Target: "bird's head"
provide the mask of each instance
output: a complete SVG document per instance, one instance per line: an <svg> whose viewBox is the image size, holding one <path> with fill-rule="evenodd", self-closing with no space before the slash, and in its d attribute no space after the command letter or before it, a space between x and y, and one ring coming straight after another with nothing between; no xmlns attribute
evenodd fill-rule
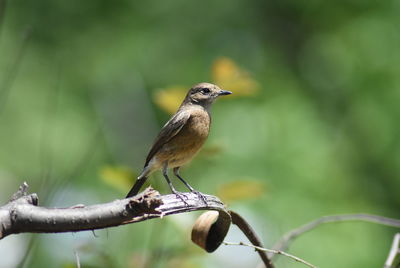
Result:
<svg viewBox="0 0 400 268"><path fill-rule="evenodd" d="M189 102L195 104L199 104L204 106L207 107L211 104L212 104L215 99L220 96L232 94L232 92L225 90L220 89L218 86L210 83L201 83L194 85L189 91L185 99L185 103Z"/></svg>

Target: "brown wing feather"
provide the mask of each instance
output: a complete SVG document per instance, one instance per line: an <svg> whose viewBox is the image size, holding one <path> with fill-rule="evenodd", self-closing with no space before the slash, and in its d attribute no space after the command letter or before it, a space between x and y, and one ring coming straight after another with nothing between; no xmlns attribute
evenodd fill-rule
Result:
<svg viewBox="0 0 400 268"><path fill-rule="evenodd" d="M161 130L147 156L146 161L144 166L146 167L155 154L161 149L163 145L170 141L174 136L176 136L183 127L187 122L190 117L190 113L186 112L178 112L167 122Z"/></svg>

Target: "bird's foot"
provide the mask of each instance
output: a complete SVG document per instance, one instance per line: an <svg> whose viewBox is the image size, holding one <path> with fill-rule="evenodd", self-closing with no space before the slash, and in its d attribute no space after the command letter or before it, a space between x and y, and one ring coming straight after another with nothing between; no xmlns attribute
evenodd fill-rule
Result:
<svg viewBox="0 0 400 268"><path fill-rule="evenodd" d="M198 191L194 190L192 190L192 194L193 193L197 195L199 199L201 199L206 206L208 206L208 205L205 195Z"/></svg>
<svg viewBox="0 0 400 268"><path fill-rule="evenodd" d="M189 205L186 201L185 198L188 199L188 197L184 195L184 194L177 191L173 191L173 194L175 194L175 196L181 200L186 206L190 206Z"/></svg>

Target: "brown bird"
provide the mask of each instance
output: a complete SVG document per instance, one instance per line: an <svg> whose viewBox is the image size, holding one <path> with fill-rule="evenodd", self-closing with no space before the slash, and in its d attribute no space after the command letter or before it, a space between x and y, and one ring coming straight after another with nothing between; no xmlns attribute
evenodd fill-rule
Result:
<svg viewBox="0 0 400 268"><path fill-rule="evenodd" d="M180 199L186 203L179 192L175 189L170 180L167 172L168 168L172 168L176 177L181 180L190 191L196 193L205 203L205 199L202 194L195 190L180 176L179 171L180 167L191 161L207 139L209 133L211 120L210 111L211 106L215 99L222 95L230 95L232 92L220 89L218 86L208 83L201 83L192 87L188 92L184 100L178 110L164 126L157 137L147 156L143 170L130 191L126 197L130 197L136 195L147 179L150 174L155 171L161 169L164 176L172 192L177 195Z"/></svg>

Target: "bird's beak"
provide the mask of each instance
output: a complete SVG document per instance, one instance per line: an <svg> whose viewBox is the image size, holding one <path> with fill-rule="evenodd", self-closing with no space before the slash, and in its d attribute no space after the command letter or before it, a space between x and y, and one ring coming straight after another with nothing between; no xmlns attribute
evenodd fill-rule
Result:
<svg viewBox="0 0 400 268"><path fill-rule="evenodd" d="M233 93L230 91L224 90L222 90L218 92L218 96L225 95L229 95Z"/></svg>

